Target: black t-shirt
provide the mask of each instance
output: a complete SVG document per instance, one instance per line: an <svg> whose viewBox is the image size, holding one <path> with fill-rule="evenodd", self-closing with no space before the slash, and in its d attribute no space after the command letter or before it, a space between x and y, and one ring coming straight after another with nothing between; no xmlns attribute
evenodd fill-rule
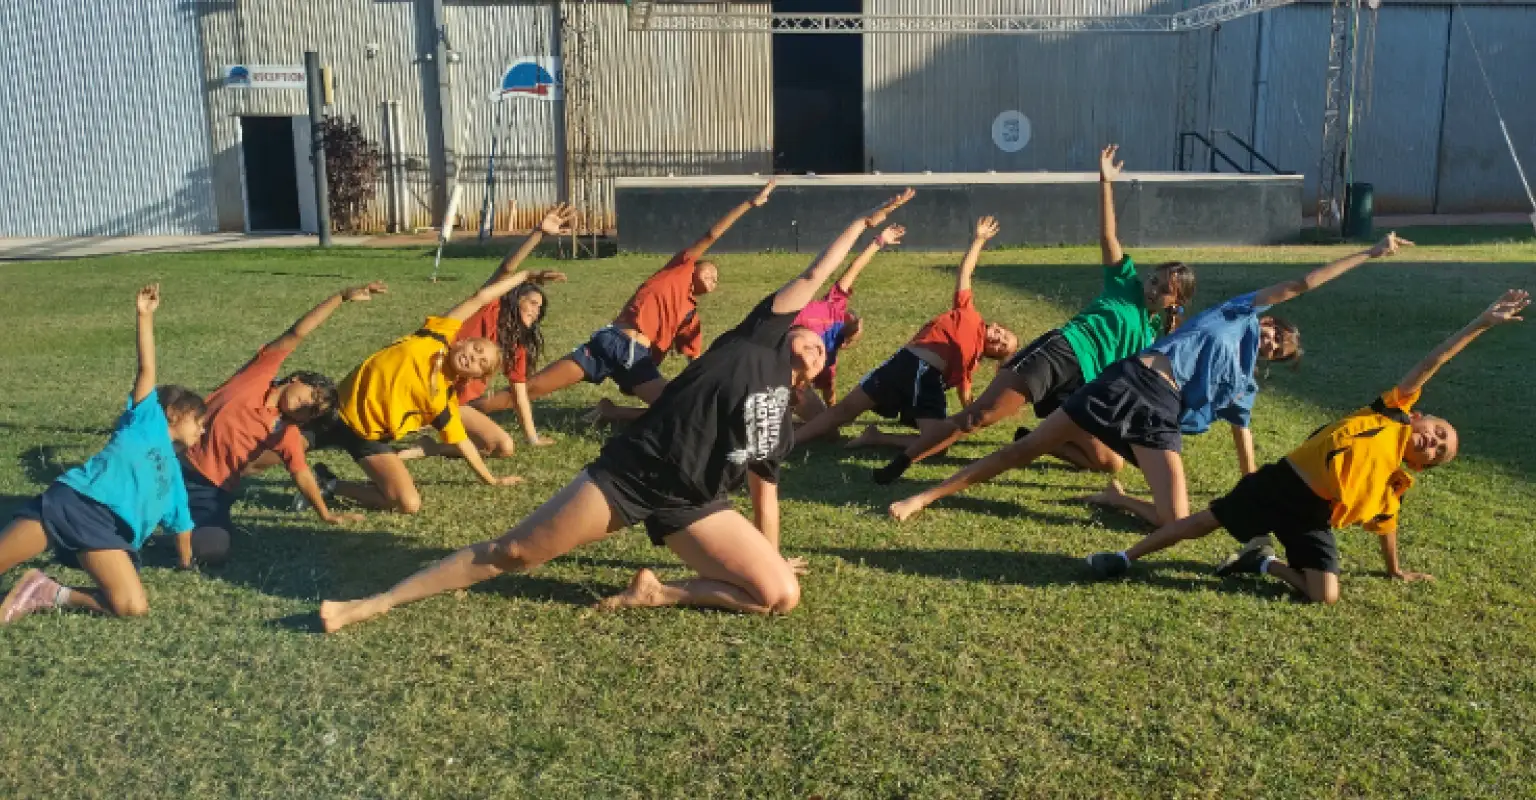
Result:
<svg viewBox="0 0 1536 800"><path fill-rule="evenodd" d="M667 477L682 499L706 503L742 487L748 469L770 482L777 483L779 465L793 447L793 429L790 417L792 367L786 339L796 313L774 314L772 294L759 303L739 325L719 337L704 354L670 382L654 405L625 431L610 438L603 448L601 460L612 467Z"/></svg>

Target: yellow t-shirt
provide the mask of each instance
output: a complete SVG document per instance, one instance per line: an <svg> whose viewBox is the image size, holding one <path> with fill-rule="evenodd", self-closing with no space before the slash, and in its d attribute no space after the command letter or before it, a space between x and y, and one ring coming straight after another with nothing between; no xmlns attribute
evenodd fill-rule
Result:
<svg viewBox="0 0 1536 800"><path fill-rule="evenodd" d="M457 444L467 438L451 383L444 377L434 363L436 356L444 355L462 325L460 321L439 317L428 317L422 328L370 356L343 381L339 388L339 416L353 431L369 441L395 441L427 425L437 428L442 443Z"/></svg>
<svg viewBox="0 0 1536 800"><path fill-rule="evenodd" d="M1395 534L1402 495L1412 486L1414 479L1403 467L1403 457L1411 441L1411 420L1408 413L1419 397L1419 392L1404 396L1394 387L1370 405L1320 430L1286 457L1314 492L1332 503L1331 525L1337 529L1357 523L1378 534Z"/></svg>

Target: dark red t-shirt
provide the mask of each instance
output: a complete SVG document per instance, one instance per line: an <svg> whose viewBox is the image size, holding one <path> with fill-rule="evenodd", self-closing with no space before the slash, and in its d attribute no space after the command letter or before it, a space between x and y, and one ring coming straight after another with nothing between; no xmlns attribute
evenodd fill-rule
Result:
<svg viewBox="0 0 1536 800"><path fill-rule="evenodd" d="M697 316L697 305L692 286L696 261L681 251L638 288L615 320L617 325L635 330L650 340L653 359L658 363L673 349L692 359L702 355L702 327Z"/></svg>
<svg viewBox="0 0 1536 800"><path fill-rule="evenodd" d="M205 435L198 444L187 450L184 457L189 464L212 483L232 492L238 487L243 469L268 449L278 453L289 472L294 475L307 468L304 443L299 428L281 420L280 412L266 404L267 394L290 350L263 347L244 367L206 398Z"/></svg>
<svg viewBox="0 0 1536 800"><path fill-rule="evenodd" d="M930 350L945 360L945 383L950 388L958 388L963 394L969 392L972 376L980 361L985 344L986 324L974 306L972 291L966 290L955 293L952 310L935 317L920 330L908 344Z"/></svg>

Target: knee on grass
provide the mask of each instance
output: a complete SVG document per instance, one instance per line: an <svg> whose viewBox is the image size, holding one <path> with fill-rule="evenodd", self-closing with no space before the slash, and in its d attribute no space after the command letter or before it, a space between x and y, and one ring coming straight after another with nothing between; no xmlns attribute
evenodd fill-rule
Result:
<svg viewBox="0 0 1536 800"><path fill-rule="evenodd" d="M784 577L764 584L754 585L751 590L757 597L760 603L772 614L787 614L798 606L800 599L800 585L792 573Z"/></svg>
<svg viewBox="0 0 1536 800"><path fill-rule="evenodd" d="M125 593L121 596L112 596L107 598L107 608L115 617L126 618L142 617L149 613L149 607L146 596L141 592Z"/></svg>
<svg viewBox="0 0 1536 800"><path fill-rule="evenodd" d="M389 500L395 512L408 515L413 515L419 513L422 507L422 501L419 491L411 490L389 496Z"/></svg>

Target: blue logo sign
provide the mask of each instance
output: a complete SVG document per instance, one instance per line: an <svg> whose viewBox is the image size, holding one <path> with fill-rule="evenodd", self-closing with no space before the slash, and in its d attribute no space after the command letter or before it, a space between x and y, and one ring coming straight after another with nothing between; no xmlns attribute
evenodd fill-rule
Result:
<svg viewBox="0 0 1536 800"><path fill-rule="evenodd" d="M251 85L251 79L249 71L244 65L237 65L229 68L226 78L226 84L233 86L247 86Z"/></svg>
<svg viewBox="0 0 1536 800"><path fill-rule="evenodd" d="M560 84L558 73L559 69L555 59L524 58L513 63L502 76L499 89L495 96L501 98L508 96L525 96L545 100L553 100L557 88Z"/></svg>

